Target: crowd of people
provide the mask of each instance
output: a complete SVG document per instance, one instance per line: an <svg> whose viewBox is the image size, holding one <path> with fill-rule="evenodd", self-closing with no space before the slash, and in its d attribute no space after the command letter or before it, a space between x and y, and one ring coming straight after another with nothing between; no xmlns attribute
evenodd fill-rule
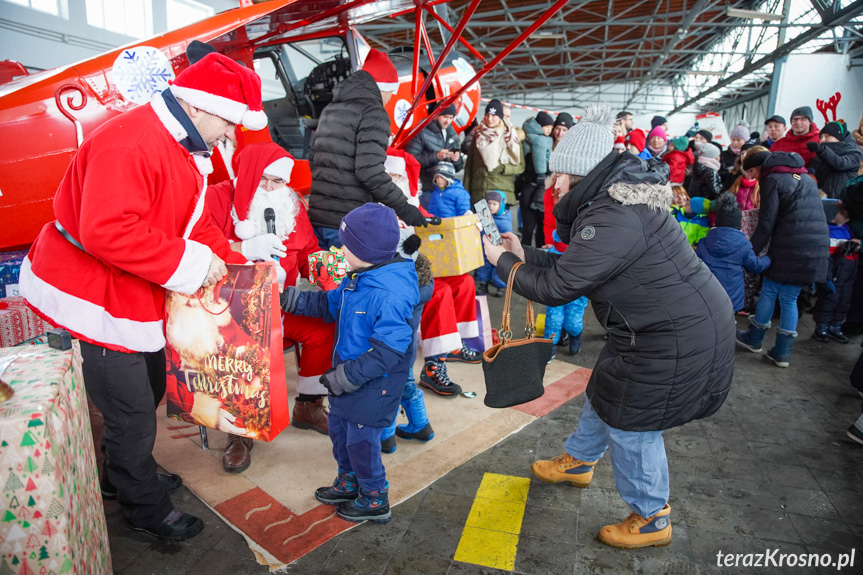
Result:
<svg viewBox="0 0 863 575"><path fill-rule="evenodd" d="M674 137L665 118L655 116L648 131L634 127L633 114L590 105L577 122L571 115L540 112L516 128L504 103L494 98L460 141L452 125L456 109L447 107L401 151L389 147L390 120L384 107L399 85L398 71L386 55L372 49L362 68L340 84L321 116L309 156L312 181L308 205L290 186L295 160L276 143L247 145L237 155L235 178L207 187L211 151L242 127L256 131L265 125L259 78L251 70L207 49L166 91L93 132L74 157L54 200L56 221L46 224L21 268L21 290L32 309L81 340L86 392L104 421L102 493L114 493L130 526L172 543L193 537L204 528L200 519L174 508L169 495L183 480L158 468L152 454L156 431L155 408L165 391L165 297L168 290L190 295L225 278L226 264L276 260L285 343L302 347L292 425L330 436L337 468L335 481L312 494L346 520L385 522L391 517L384 454L396 451L396 438L426 442L434 438L423 388L433 397L456 398L462 390L447 374L447 362L481 363L480 353L465 342L478 336L476 295L500 296L513 267L521 261L512 289L546 307L545 334L573 354L579 354L584 313L589 301L608 335L589 383L582 415L559 457L534 463L532 473L545 481L588 487L600 458L610 450L617 489L633 512L622 522L601 528L599 540L620 548L668 545L672 541L669 476L662 432L717 412L731 388L735 344L758 354L779 304L775 345L765 354L777 367L789 366L802 292L817 289L815 339L848 343L842 327L847 315L863 318L863 282L856 279L863 218L862 137L839 120L817 128L809 106L792 111L790 132L780 115L767 119L764 140L744 123L735 126L725 150L702 128ZM475 273L437 278L414 229L472 213L474 202L485 199L504 240L499 246L484 239L484 263ZM195 395L187 399L195 420L229 433L222 464L228 473L250 467L252 445L220 402ZM351 272L338 286L318 267L318 289L300 289L311 253L340 247ZM847 433L863 444L863 414ZM735 316L750 315L748 330L735 333ZM399 406L403 406L409 423L396 425ZM421 349L423 361L417 381L413 366Z"/></svg>

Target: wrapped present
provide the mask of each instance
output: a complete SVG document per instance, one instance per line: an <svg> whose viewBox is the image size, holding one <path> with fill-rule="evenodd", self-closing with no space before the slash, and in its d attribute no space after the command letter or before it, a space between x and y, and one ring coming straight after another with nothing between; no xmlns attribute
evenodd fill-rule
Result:
<svg viewBox="0 0 863 575"><path fill-rule="evenodd" d="M24 251L0 252L0 298L19 296L18 286L20 267L28 253L25 249Z"/></svg>
<svg viewBox="0 0 863 575"><path fill-rule="evenodd" d="M445 277L461 275L481 267L484 263L484 259L480 231L478 227L478 219L475 213L451 218L443 218L441 225L416 228L416 233L422 240L421 253L428 257L432 264L433 277Z"/></svg>
<svg viewBox="0 0 863 575"><path fill-rule="evenodd" d="M45 345L0 349L0 378L12 387L14 395L0 406L0 464L3 470L0 503L0 574L54 574L70 573L111 574L112 568L106 525L98 480L86 395L83 384L80 348L77 340L70 351L58 351Z"/></svg>
<svg viewBox="0 0 863 575"><path fill-rule="evenodd" d="M309 262L309 282L313 285L317 285L317 269L319 263L323 263L326 267L327 273L336 285L339 285L348 272L348 266L344 256L344 252L337 248L333 247L328 250L323 250L311 253L308 258Z"/></svg>
<svg viewBox="0 0 863 575"><path fill-rule="evenodd" d="M483 352L493 346L492 333L492 329L487 299L487 295L476 296L476 314L479 330L479 336L472 338L464 338L463 341L466 346L474 351Z"/></svg>
<svg viewBox="0 0 863 575"><path fill-rule="evenodd" d="M54 327L35 314L27 305L21 297L0 298L0 347L11 347L33 338L38 337Z"/></svg>

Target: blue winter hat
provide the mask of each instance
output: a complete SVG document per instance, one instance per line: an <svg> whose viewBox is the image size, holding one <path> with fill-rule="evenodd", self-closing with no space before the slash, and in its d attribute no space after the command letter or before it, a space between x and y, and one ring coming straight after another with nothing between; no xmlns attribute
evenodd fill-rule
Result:
<svg viewBox="0 0 863 575"><path fill-rule="evenodd" d="M367 203L350 212L342 218L339 230L339 237L344 246L360 260L373 264L385 262L394 258L400 239L398 220L395 211L388 207L377 203Z"/></svg>

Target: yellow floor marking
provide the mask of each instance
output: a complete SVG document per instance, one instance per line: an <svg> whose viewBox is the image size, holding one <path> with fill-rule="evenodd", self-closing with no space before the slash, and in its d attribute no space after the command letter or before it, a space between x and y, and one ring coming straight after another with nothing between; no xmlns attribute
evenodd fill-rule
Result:
<svg viewBox="0 0 863 575"><path fill-rule="evenodd" d="M530 482L528 478L501 475L486 472L478 490L454 557L455 560L509 571L514 570L518 540L526 504Z"/></svg>

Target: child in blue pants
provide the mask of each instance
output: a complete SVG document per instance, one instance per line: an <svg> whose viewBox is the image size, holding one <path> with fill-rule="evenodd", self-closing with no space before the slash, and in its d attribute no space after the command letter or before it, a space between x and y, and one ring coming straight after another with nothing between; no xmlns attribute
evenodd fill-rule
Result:
<svg viewBox="0 0 863 575"><path fill-rule="evenodd" d="M476 276L479 283L477 289L477 295L491 295L501 298L506 287L506 282L501 279L498 274L495 268L484 255L484 265L477 269ZM503 193L494 190L487 193L485 198L488 204L494 220L501 234L513 231L512 220L512 216L506 206ZM489 282L498 290L492 294L489 290Z"/></svg>
<svg viewBox="0 0 863 575"><path fill-rule="evenodd" d="M418 280L414 265L395 253L400 238L396 214L391 208L375 203L368 203L347 214L341 221L339 233L350 272L337 289L325 292L302 292L290 286L281 296L282 308L288 313L336 322L332 368L319 378L329 393L328 428L339 473L332 485L318 488L314 495L319 502L336 506L337 515L346 520L357 522L369 520L383 524L391 518L385 469L381 459L381 434L395 416L411 365L409 352L412 338L411 320L414 308L419 302Z"/></svg>
<svg viewBox="0 0 863 575"><path fill-rule="evenodd" d="M552 336L552 340L555 346L554 350L560 338L563 328L569 336L569 350L571 355L579 354L581 347L580 337L583 330L583 316L588 303L587 297L583 296L576 300L562 306L546 307L545 329L544 333ZM561 254L562 252L555 248L553 243L548 251L553 254ZM556 230L551 233L554 241L561 242ZM551 359L554 359L554 352Z"/></svg>

